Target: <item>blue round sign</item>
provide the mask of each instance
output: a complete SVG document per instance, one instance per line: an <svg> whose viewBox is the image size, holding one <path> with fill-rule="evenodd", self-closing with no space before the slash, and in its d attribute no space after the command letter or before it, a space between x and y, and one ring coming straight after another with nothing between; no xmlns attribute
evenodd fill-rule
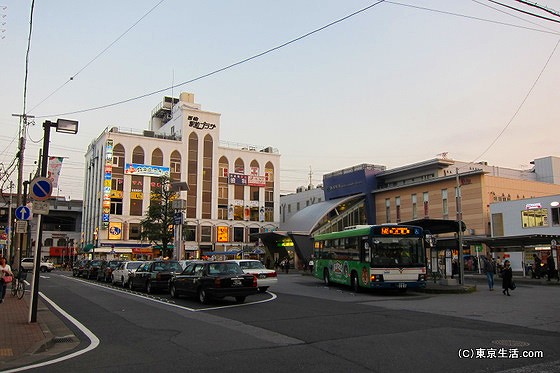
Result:
<svg viewBox="0 0 560 373"><path fill-rule="evenodd" d="M15 215L17 220L27 220L31 219L32 215L31 209L29 207L25 206L18 206L15 211Z"/></svg>
<svg viewBox="0 0 560 373"><path fill-rule="evenodd" d="M29 193L31 198L38 201L42 201L46 200L51 197L52 191L52 184L51 180L45 177L35 177L30 184L30 189Z"/></svg>

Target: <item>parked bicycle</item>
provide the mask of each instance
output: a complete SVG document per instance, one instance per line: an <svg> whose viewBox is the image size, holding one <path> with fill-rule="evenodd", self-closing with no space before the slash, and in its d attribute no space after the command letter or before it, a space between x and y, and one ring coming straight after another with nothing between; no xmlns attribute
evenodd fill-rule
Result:
<svg viewBox="0 0 560 373"><path fill-rule="evenodd" d="M25 293L25 281L27 276L27 272L20 270L17 275L12 282L11 292L12 296L17 296L18 299L22 299Z"/></svg>

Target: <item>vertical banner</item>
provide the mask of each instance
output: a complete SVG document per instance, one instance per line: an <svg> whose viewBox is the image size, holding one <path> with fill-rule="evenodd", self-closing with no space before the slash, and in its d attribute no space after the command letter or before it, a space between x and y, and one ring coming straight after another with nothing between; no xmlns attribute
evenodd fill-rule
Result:
<svg viewBox="0 0 560 373"><path fill-rule="evenodd" d="M63 157L55 157L53 156L48 159L47 177L51 180L53 188L57 188L63 160Z"/></svg>

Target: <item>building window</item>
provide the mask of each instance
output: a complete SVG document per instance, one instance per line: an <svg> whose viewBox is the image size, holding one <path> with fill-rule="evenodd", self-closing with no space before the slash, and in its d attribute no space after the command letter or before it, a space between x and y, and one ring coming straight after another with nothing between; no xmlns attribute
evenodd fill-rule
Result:
<svg viewBox="0 0 560 373"><path fill-rule="evenodd" d="M141 238L141 224L139 223L129 223L129 240L140 240Z"/></svg>
<svg viewBox="0 0 560 373"><path fill-rule="evenodd" d="M122 215L123 206L123 202L122 198L116 199L118 198L113 198L111 199L110 214L118 215Z"/></svg>
<svg viewBox="0 0 560 373"><path fill-rule="evenodd" d="M521 212L522 216L522 227L525 228L544 227L548 227L548 209L537 209L525 210Z"/></svg>
<svg viewBox="0 0 560 373"><path fill-rule="evenodd" d="M385 201L385 207L386 223L390 223L391 222L390 209L390 204L391 206L390 200L388 197Z"/></svg>
<svg viewBox="0 0 560 373"><path fill-rule="evenodd" d="M414 220L418 218L417 209L417 196L416 194L412 194L411 196L412 204L412 219Z"/></svg>
<svg viewBox="0 0 560 373"><path fill-rule="evenodd" d="M395 197L396 216L396 222L399 223L401 222L401 202L400 197Z"/></svg>
<svg viewBox="0 0 560 373"><path fill-rule="evenodd" d="M233 232L233 242L244 242L244 227L234 227Z"/></svg>
<svg viewBox="0 0 560 373"><path fill-rule="evenodd" d="M201 241L204 242L212 242L212 227L210 226L201 226Z"/></svg>
<svg viewBox="0 0 560 373"><path fill-rule="evenodd" d="M556 208L551 208L552 222L552 226L559 226L560 224L560 207L554 207Z"/></svg>
<svg viewBox="0 0 560 373"><path fill-rule="evenodd" d="M424 192L423 195L423 200L424 214L424 218L429 218L429 194L428 192Z"/></svg>
<svg viewBox="0 0 560 373"><path fill-rule="evenodd" d="M442 192L442 207L443 219L447 219L449 218L448 203L448 191L447 189L443 189Z"/></svg>

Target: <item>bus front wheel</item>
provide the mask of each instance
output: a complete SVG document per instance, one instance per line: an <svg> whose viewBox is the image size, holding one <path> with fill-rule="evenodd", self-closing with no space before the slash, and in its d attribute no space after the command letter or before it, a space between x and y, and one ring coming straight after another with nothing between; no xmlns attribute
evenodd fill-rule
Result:
<svg viewBox="0 0 560 373"><path fill-rule="evenodd" d="M324 269L323 277L324 283L326 286L330 286L330 282L329 273L328 269Z"/></svg>

